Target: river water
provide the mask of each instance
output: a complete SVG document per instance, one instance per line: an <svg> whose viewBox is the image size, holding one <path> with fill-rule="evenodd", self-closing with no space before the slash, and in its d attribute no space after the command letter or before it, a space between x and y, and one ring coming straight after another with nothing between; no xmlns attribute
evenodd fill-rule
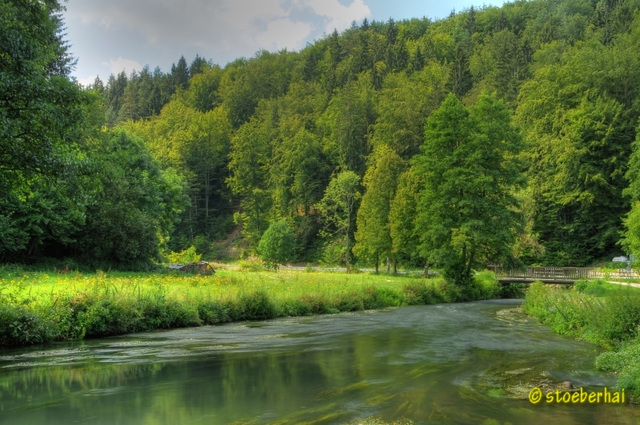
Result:
<svg viewBox="0 0 640 425"><path fill-rule="evenodd" d="M32 348L0 351L0 424L280 424L471 424L640 424L640 408L628 405L532 405L527 399L528 391L535 386L548 387L567 381L587 391L602 391L604 386L614 389L615 376L594 371L594 357L601 351L594 345L559 336L520 313L513 300L407 307L399 309L241 323L140 334Z"/></svg>

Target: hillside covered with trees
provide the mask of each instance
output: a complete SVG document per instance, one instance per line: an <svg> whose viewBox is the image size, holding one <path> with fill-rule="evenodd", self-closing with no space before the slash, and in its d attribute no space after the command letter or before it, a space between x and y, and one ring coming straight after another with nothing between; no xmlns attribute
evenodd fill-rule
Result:
<svg viewBox="0 0 640 425"><path fill-rule="evenodd" d="M142 268L169 252L194 247L207 258L226 259L230 252L245 256L258 251L263 234L274 224L293 244L292 250L277 257L294 261L369 265L392 264L441 267L456 281L466 281L474 269L493 264L589 265L629 251L640 251L640 0L534 0L463 11L444 19L354 23L349 30L329 35L298 52L259 52L251 59L239 59L222 67L197 56L190 64L182 57L169 73L147 67L130 75L120 74L82 88L68 77L73 63L63 36L58 1L10 1L0 4L0 262L33 261L51 258L97 267Z"/></svg>

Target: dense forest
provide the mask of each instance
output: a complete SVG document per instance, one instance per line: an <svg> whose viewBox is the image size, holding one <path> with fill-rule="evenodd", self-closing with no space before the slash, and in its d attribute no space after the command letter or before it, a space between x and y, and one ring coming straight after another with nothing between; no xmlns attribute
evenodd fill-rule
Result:
<svg viewBox="0 0 640 425"><path fill-rule="evenodd" d="M167 74L158 68L114 76L83 88L69 77L73 65L64 36L58 1L9 1L0 5L0 262L51 260L95 267L142 268L168 254L193 247L208 259L232 259L260 253L261 239L283 233L292 249L281 260L367 265L442 266L449 275L464 280L473 269L489 264L590 265L622 253L640 251L640 0L530 0L454 13L446 19L354 23L347 31L332 33L297 52L260 52L222 66L197 56L190 64L182 56Z"/></svg>

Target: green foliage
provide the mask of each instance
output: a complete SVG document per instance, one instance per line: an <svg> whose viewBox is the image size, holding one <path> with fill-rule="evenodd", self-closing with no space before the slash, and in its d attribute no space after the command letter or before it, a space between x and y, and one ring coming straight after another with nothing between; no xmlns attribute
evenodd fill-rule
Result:
<svg viewBox="0 0 640 425"><path fill-rule="evenodd" d="M628 252L634 255L636 259L640 258L640 200L633 202L631 210L624 219L625 231L623 235L622 244L626 250ZM633 268L638 268L637 260Z"/></svg>
<svg viewBox="0 0 640 425"><path fill-rule="evenodd" d="M597 296L604 296L610 292L606 286L606 282L601 279L597 279L595 280L580 280L575 282L574 287L576 291L584 293L588 295Z"/></svg>
<svg viewBox="0 0 640 425"><path fill-rule="evenodd" d="M618 374L618 378L617 387L620 389L624 388L632 396L637 400L640 399L640 338L637 338L625 344L620 350L613 352L607 352L603 353L596 358L596 367L600 370L611 372Z"/></svg>
<svg viewBox="0 0 640 425"><path fill-rule="evenodd" d="M356 255L366 261L374 262L377 273L380 259L390 255L392 251L392 246L389 221L390 204L395 194L398 177L403 170L404 161L390 148L382 144L375 150L370 159L372 163L369 167L363 179L363 185L366 190L357 213L357 229L354 235L355 243L353 250Z"/></svg>
<svg viewBox="0 0 640 425"><path fill-rule="evenodd" d="M175 174L165 173L160 169L159 165L151 156L142 142L121 130L105 135L105 140L95 148L94 153L101 189L96 193L93 203L86 208L86 224L77 236L77 242L74 247L77 251L77 255L84 258L89 262L97 260L126 267L138 267L142 264L159 258L159 245L162 238L167 238L178 215L185 206L184 189L182 182Z"/></svg>
<svg viewBox="0 0 640 425"><path fill-rule="evenodd" d="M324 113L317 122L323 138L323 148L334 166L344 169L352 170L360 176L364 174L366 167L364 160L369 153L369 147L368 142L370 127L375 121L373 106L373 88L366 76L360 75L357 80L349 83L332 97Z"/></svg>
<svg viewBox="0 0 640 425"><path fill-rule="evenodd" d="M188 275L168 273L144 274L105 273L49 275L42 272L28 273L21 268L1 267L0 274L6 284L0 288L0 346L13 346L79 339L161 329L221 323L237 320L261 320L286 316L318 314L331 314L346 311L469 300L471 295L483 298L491 297L491 275L484 276L478 282L479 291L463 294L459 287L441 279L428 279L403 276L321 272L313 273L283 271L277 274L263 271L240 271L218 270L215 276Z"/></svg>
<svg viewBox="0 0 640 425"><path fill-rule="evenodd" d="M0 5L0 165L0 260L36 258L47 243L59 248L73 241L70 234L83 224L83 211L87 201L87 194L83 175L85 162L81 150L89 133L83 127L89 125L93 96L82 92L68 77L74 62L68 53L68 45L62 39L63 26L60 15L64 9L60 2L8 1Z"/></svg>
<svg viewBox="0 0 640 425"><path fill-rule="evenodd" d="M244 236L255 246L268 225L268 213L271 203L267 185L267 168L269 160L269 144L270 134L272 130L269 122L256 117L238 129L231 141L230 160L228 166L231 173L226 182L234 194L240 197L242 207L234 214L234 221L242 226Z"/></svg>
<svg viewBox="0 0 640 425"><path fill-rule="evenodd" d="M327 187L323 197L317 205L317 207L322 216L325 223L325 234L341 234L343 239L344 247L344 260L347 268L350 268L351 249L352 247L351 242L353 223L355 217L356 205L361 196L359 189L360 178L355 172L347 170L341 172L332 178Z"/></svg>
<svg viewBox="0 0 640 425"><path fill-rule="evenodd" d="M249 258L238 261L238 265L241 270L246 271L252 271L256 272L264 269L264 263L254 256Z"/></svg>
<svg viewBox="0 0 640 425"><path fill-rule="evenodd" d="M526 313L535 317L541 322L549 325L558 333L573 335L599 344L613 350L602 354L596 360L596 365L599 369L619 373L618 387L626 389L633 396L640 397L640 370L638 366L640 358L640 342L639 338L640 324L640 293L637 289L607 284L601 281L583 282L576 283L575 290L557 290L541 283L532 284L526 294L526 301L523 308Z"/></svg>
<svg viewBox="0 0 640 425"><path fill-rule="evenodd" d="M389 211L389 231L392 243L391 249L396 257L402 260L411 260L418 256L418 245L419 239L415 234L417 210L421 188L420 176L417 172L415 166L411 168L399 176L398 185L395 195L390 204Z"/></svg>
<svg viewBox="0 0 640 425"><path fill-rule="evenodd" d="M84 90L67 77L74 64L62 35L62 2L6 1L0 7L0 221L0 261L49 257L91 260L93 266L143 267L159 251L182 251L194 244L203 252L232 232L242 232L242 250L254 251L271 221L286 218L296 238L295 257L307 262L322 256L322 235L333 234L343 248L329 247L324 253L350 264L356 217L359 221L356 252L369 263L389 254L394 260L415 265L441 263L450 278L470 284L474 267L507 261L509 250L521 261L563 265L588 264L616 253L625 214L628 226L633 226L638 178L637 127L640 110L640 24L637 1L598 2L537 0L461 12L436 22L425 19L364 23L322 39L297 52L259 52L251 59L239 59L222 68L197 56L190 65L182 56L168 73L146 67L137 73L112 75L104 84L99 78ZM121 169L126 160L108 151L113 133L102 130L117 126L143 141L165 180L165 198L159 202L153 177ZM344 220L338 211L331 211L325 195L338 175L349 169L363 180L363 204L356 198ZM398 180L399 159L390 160L393 169L387 177L375 151L385 146L415 169ZM117 246L107 253L106 243L88 243L93 227ZM513 108L525 146L518 145L508 114ZM525 170L530 185L524 190L508 178ZM451 135L462 139L454 150L444 142ZM148 164L145 149L127 151ZM516 221L520 210L527 220L523 233ZM145 196L160 208L136 205ZM448 92L460 98L461 104L452 109ZM626 230L624 245L629 248L635 232ZM174 209L175 214L158 214L156 209ZM440 132L447 121L453 133Z"/></svg>
<svg viewBox="0 0 640 425"><path fill-rule="evenodd" d="M262 236L258 245L258 252L263 260L269 265L277 269L279 265L292 260L295 247L295 237L288 223L284 219L271 224Z"/></svg>
<svg viewBox="0 0 640 425"><path fill-rule="evenodd" d="M523 84L516 116L529 145L525 155L528 166L528 174L535 204L534 229L546 249L539 261L555 265L587 265L595 259L606 257L615 252L621 228L621 216L628 211L628 203L620 194L628 183L624 178L639 113L637 102L632 101L637 95L635 83L640 77L636 63L639 58L628 49L638 45L639 35L636 28L610 45L598 40L570 47L560 43L551 43L538 52L537 68L532 79ZM606 63L611 64L615 57L615 64L601 68ZM608 70L602 74L598 69Z"/></svg>
<svg viewBox="0 0 640 425"><path fill-rule="evenodd" d="M4 1L0 6L0 29L2 33L0 44L0 149L0 175L3 179L13 179L17 175L38 173L54 175L65 169L65 164L76 146L67 142L82 121L82 107L83 97L78 87L68 78L73 62L67 51L68 47L61 37L63 26L59 15L65 9L59 1L36 2L37 1Z"/></svg>
<svg viewBox="0 0 640 425"><path fill-rule="evenodd" d="M191 246L185 250L178 252L171 252L166 255L167 262L174 264L184 264L189 263L198 262L202 259L202 254L197 253L195 246Z"/></svg>
<svg viewBox="0 0 640 425"><path fill-rule="evenodd" d="M454 95L449 95L440 107L429 117L425 130L425 143L422 148L423 153L414 158L414 163L424 182L420 197L416 222L416 231L420 235L421 251L431 262L441 265L446 278L462 286L472 285L473 268L491 263L499 263L509 258L510 249L521 226L521 215L516 211L517 201L512 193L522 182L518 161L515 156L520 146L520 138L511 123L510 113L505 104L493 96L483 95L472 109L466 109Z"/></svg>
<svg viewBox="0 0 640 425"><path fill-rule="evenodd" d="M240 295L238 300L236 309L231 311L231 318L234 320L261 320L270 319L276 317L276 308L266 291L263 290Z"/></svg>
<svg viewBox="0 0 640 425"><path fill-rule="evenodd" d="M0 306L0 346L30 345L42 343L50 340L50 335L42 317L36 313L22 306L9 305L2 303Z"/></svg>

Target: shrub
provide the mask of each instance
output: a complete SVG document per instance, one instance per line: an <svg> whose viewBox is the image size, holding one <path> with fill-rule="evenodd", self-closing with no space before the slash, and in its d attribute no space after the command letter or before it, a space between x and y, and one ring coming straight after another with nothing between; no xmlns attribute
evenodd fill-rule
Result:
<svg viewBox="0 0 640 425"><path fill-rule="evenodd" d="M598 356L596 360L596 366L599 370L611 372L619 374L618 388L624 388L630 391L630 394L640 400L640 338L637 338L625 344L621 350L617 352L605 352Z"/></svg>
<svg viewBox="0 0 640 425"><path fill-rule="evenodd" d="M404 285L402 291L406 304L411 305L417 305L432 304L434 301L434 291L430 286L426 284L426 281L412 281Z"/></svg>
<svg viewBox="0 0 640 425"><path fill-rule="evenodd" d="M243 271L248 271L255 272L260 271L264 269L263 265L257 257L250 257L244 260L240 260L238 263L238 267Z"/></svg>
<svg viewBox="0 0 640 425"><path fill-rule="evenodd" d="M199 318L203 324L211 325L230 321L229 310L225 304L219 301L211 300L206 300L208 301L199 302L197 307Z"/></svg>
<svg viewBox="0 0 640 425"><path fill-rule="evenodd" d="M350 311L348 312L357 311L361 311L365 309L362 295L356 291L350 291L352 292L345 293L340 296L336 304L339 311Z"/></svg>
<svg viewBox="0 0 640 425"><path fill-rule="evenodd" d="M295 236L288 223L284 219L271 224L262 236L258 245L258 252L264 261L270 266L277 269L279 265L291 260L293 256L295 248Z"/></svg>
<svg viewBox="0 0 640 425"><path fill-rule="evenodd" d="M191 246L185 250L178 252L172 252L168 254L166 259L169 263L176 264L183 264L197 262L201 261L202 255L197 253L195 246Z"/></svg>
<svg viewBox="0 0 640 425"><path fill-rule="evenodd" d="M0 304L0 346L12 346L37 344L46 342L52 339L52 333L42 317L22 306L13 306Z"/></svg>
<svg viewBox="0 0 640 425"><path fill-rule="evenodd" d="M236 315L235 320L259 320L270 319L276 317L276 310L275 306L265 291L261 290L255 292L247 293L240 295L236 305Z"/></svg>
<svg viewBox="0 0 640 425"><path fill-rule="evenodd" d="M609 295L603 308L593 314L593 326L597 331L601 343L606 346L615 346L624 341L635 338L638 334L638 328L640 325L640 293L636 290L630 289L616 291Z"/></svg>
<svg viewBox="0 0 640 425"><path fill-rule="evenodd" d="M575 291L595 296L605 296L608 292L605 287L606 283L603 279L590 280L582 279L583 280L576 281L573 286Z"/></svg>

